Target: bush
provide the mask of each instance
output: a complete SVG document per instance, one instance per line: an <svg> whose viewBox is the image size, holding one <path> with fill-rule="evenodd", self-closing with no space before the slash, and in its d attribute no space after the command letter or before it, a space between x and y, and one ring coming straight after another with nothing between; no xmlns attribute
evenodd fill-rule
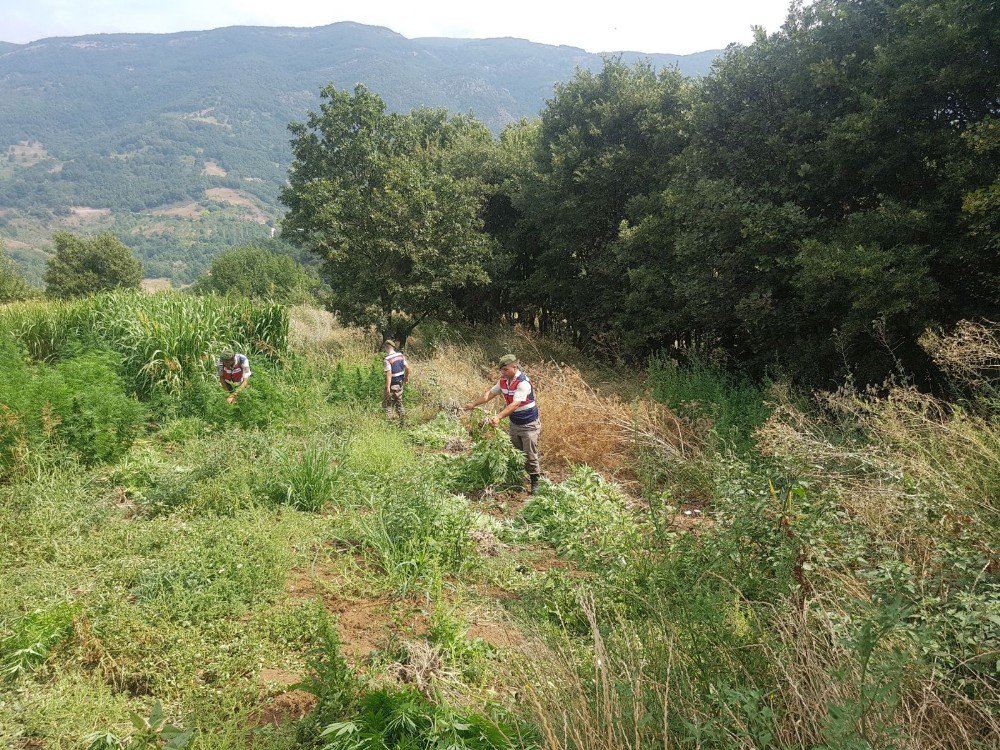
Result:
<svg viewBox="0 0 1000 750"><path fill-rule="evenodd" d="M487 427L476 433L470 453L465 456L445 457L443 463L442 479L452 490L473 492L488 489L509 489L522 487L525 475L525 463L524 454L513 446L508 436L500 430Z"/></svg>
<svg viewBox="0 0 1000 750"><path fill-rule="evenodd" d="M306 745L322 745L328 750L381 750L447 748L454 750L504 750L537 746L538 738L526 725L496 720L475 712L454 710L442 701L433 702L412 688L363 690L359 681L354 677L340 652L335 626L328 621L321 629L319 642L310 659L310 674L302 685L317 697L316 709L300 724L299 739Z"/></svg>
<svg viewBox="0 0 1000 750"><path fill-rule="evenodd" d="M68 451L87 465L114 460L126 452L143 428L145 409L137 401L126 394L124 384L116 372L118 360L113 354L94 352L66 359L54 365L28 363L23 352L9 341L0 340L0 477L17 474L31 457Z"/></svg>
<svg viewBox="0 0 1000 750"><path fill-rule="evenodd" d="M0 327L12 333L34 359L49 360L67 356L79 347L108 349L121 357L120 373L137 393L146 397L155 391L177 392L186 385L199 379L215 377L215 360L221 350L228 348L251 354L280 357L287 351L289 322L287 310L280 306L214 297L195 297L174 293L147 295L125 292L115 292L72 302L50 303L23 303L0 310Z"/></svg>
<svg viewBox="0 0 1000 750"><path fill-rule="evenodd" d="M194 292L202 294L212 293L292 304L306 303L312 300L320 282L290 256L276 254L265 248L248 246L228 249L214 259L208 273L200 278L194 285Z"/></svg>
<svg viewBox="0 0 1000 750"><path fill-rule="evenodd" d="M68 233L61 232L54 235L55 254L48 260L45 273L46 291L49 296L57 298L68 298L94 294L113 289L137 289L143 275L142 264L136 259L131 250L110 233L87 239L80 238Z"/></svg>
<svg viewBox="0 0 1000 750"><path fill-rule="evenodd" d="M467 501L462 497L443 494L429 478L417 477L409 481L397 480L380 489L381 500L362 523L360 534L364 546L372 552L388 579L388 583L406 594L419 580L429 585L439 573L458 573L474 559L475 545L471 535L473 517Z"/></svg>
<svg viewBox="0 0 1000 750"><path fill-rule="evenodd" d="M694 420L707 419L711 421L711 432L723 441L732 443L742 450L751 446L753 432L767 420L772 410L764 403L764 392L748 380L739 378L719 366L696 356L691 356L683 366L672 359L664 356L649 359L648 377L653 397L682 415Z"/></svg>
<svg viewBox="0 0 1000 750"><path fill-rule="evenodd" d="M385 375L381 359L375 359L368 365L346 365L342 362L338 362L331 377L327 398L329 402L337 404L381 404L385 390Z"/></svg>
<svg viewBox="0 0 1000 750"><path fill-rule="evenodd" d="M309 448L296 457L286 455L276 478L272 496L277 502L282 502L304 511L319 511L332 496L337 477L336 470L331 467L331 457L328 451L317 448Z"/></svg>
<svg viewBox="0 0 1000 750"><path fill-rule="evenodd" d="M34 292L21 275L13 261L6 257L0 252L0 304L21 301L33 296Z"/></svg>
<svg viewBox="0 0 1000 750"><path fill-rule="evenodd" d="M66 639L72 633L74 617L77 611L73 605L63 602L33 612L22 617L12 625L10 635L0 640L0 680L16 680L45 662L53 648Z"/></svg>

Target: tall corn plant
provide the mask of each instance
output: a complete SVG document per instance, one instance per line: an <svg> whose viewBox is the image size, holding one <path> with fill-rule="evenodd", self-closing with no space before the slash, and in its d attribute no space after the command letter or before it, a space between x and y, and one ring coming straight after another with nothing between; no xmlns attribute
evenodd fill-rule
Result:
<svg viewBox="0 0 1000 750"><path fill-rule="evenodd" d="M121 291L70 302L28 303L8 306L0 310L0 331L9 331L37 359L51 359L58 356L72 341L106 347L121 355L123 375L131 381L138 392L147 394L158 387L174 393L185 383L211 373L215 355L226 348L278 357L287 350L289 321L286 308L276 304L254 304L245 300L210 296L197 297L168 292L152 295Z"/></svg>

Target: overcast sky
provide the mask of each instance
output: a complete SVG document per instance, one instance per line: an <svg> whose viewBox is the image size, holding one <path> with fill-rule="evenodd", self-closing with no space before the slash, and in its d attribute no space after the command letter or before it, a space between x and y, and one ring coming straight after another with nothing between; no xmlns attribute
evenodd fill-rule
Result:
<svg viewBox="0 0 1000 750"><path fill-rule="evenodd" d="M0 40L23 43L46 37L108 32L166 32L207 29L235 25L291 26L310 27L346 20L388 27L410 38L423 36L482 37L516 36L537 42L577 46L592 52L631 50L646 52L685 53L725 47L730 42L750 42L755 24L774 32L784 19L790 0L599 0L595 3L535 0L493 0L487 3L462 0L364 0L354 3L311 0L0 0Z"/></svg>

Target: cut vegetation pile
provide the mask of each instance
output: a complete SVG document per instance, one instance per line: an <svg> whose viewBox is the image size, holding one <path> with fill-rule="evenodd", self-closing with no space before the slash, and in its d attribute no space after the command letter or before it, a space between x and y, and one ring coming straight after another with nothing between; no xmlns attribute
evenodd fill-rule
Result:
<svg viewBox="0 0 1000 750"><path fill-rule="evenodd" d="M16 305L0 309L0 744L14 748L155 748L588 748L994 748L998 734L1000 592L997 557L1000 444L993 354L982 355L997 330L971 324L926 339L957 379L949 402L903 387L766 400L762 390L707 364L653 361L646 384L663 403L641 394L640 382L597 391L585 362L556 366L565 352L542 340L517 338L473 346L453 332L428 336L411 350L410 427L398 430L381 416L382 371L374 340L303 307L290 323L285 309L214 298L120 294L73 303ZM508 348L521 351L537 384L546 480L535 497L524 497L522 461L503 433L460 421L453 407L485 389L496 375L491 361ZM255 373L248 391L231 408L214 379L214 355L223 345L248 352ZM963 341L980 348L960 367Z"/></svg>

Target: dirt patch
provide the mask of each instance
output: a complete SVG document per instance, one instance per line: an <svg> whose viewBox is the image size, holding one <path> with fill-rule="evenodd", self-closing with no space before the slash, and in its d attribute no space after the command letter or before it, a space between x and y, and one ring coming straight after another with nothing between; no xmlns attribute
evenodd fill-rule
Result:
<svg viewBox="0 0 1000 750"><path fill-rule="evenodd" d="M206 198L239 207L248 209L248 217L260 224L266 223L267 218L252 199L239 191L229 188L210 188L205 190Z"/></svg>
<svg viewBox="0 0 1000 750"><path fill-rule="evenodd" d="M255 207L253 201L244 194L236 190L229 188L220 187L206 189L205 194L207 198L221 202L244 207Z"/></svg>
<svg viewBox="0 0 1000 750"><path fill-rule="evenodd" d="M258 679L259 683L263 688L271 685L278 685L282 687L287 687L300 683L303 677L299 674L279 669L273 669L268 668L261 670Z"/></svg>
<svg viewBox="0 0 1000 750"><path fill-rule="evenodd" d="M301 690L294 690L277 695L269 702L249 717L251 725L259 727L269 725L276 726L300 719L309 713L315 707L317 700L316 696Z"/></svg>
<svg viewBox="0 0 1000 750"><path fill-rule="evenodd" d="M17 740L15 747L19 750L43 750L49 746L45 739L36 737L22 737Z"/></svg>
<svg viewBox="0 0 1000 750"><path fill-rule="evenodd" d="M94 222L111 215L111 210L106 208L98 208L82 206L71 206L70 209L72 216L67 218L67 223L75 223L80 224Z"/></svg>
<svg viewBox="0 0 1000 750"><path fill-rule="evenodd" d="M48 156L47 151L40 142L22 141L18 143L10 146L7 151L13 154L15 159L30 160L38 161Z"/></svg>
<svg viewBox="0 0 1000 750"><path fill-rule="evenodd" d="M214 161L205 161L203 170L202 171L202 175L209 176L226 177L228 172Z"/></svg>
<svg viewBox="0 0 1000 750"><path fill-rule="evenodd" d="M500 622L485 620L470 622L467 632L468 638L477 638L496 648L512 648L522 645L525 641L524 636L516 629Z"/></svg>
<svg viewBox="0 0 1000 750"><path fill-rule="evenodd" d="M3 241L4 245L9 249L32 249L32 245L24 242L12 239L4 238Z"/></svg>
<svg viewBox="0 0 1000 750"><path fill-rule="evenodd" d="M140 289L145 292L152 293L169 290L172 288L172 283L170 278L164 277L154 278L143 279L140 283Z"/></svg>
<svg viewBox="0 0 1000 750"><path fill-rule="evenodd" d="M475 544L478 554L485 557L498 557L508 546L499 541L492 531L485 529L475 529L470 532L470 535Z"/></svg>
<svg viewBox="0 0 1000 750"><path fill-rule="evenodd" d="M341 639L342 651L345 657L356 662L367 657L387 641L389 635L394 629L394 619L391 613L391 603L384 600L357 600L353 601L334 599L327 601L327 609L338 616L338 632Z"/></svg>
<svg viewBox="0 0 1000 750"><path fill-rule="evenodd" d="M531 547L526 550L530 556L528 559L523 558L526 565L536 572L543 573L552 570L561 570L572 571L574 568L571 562L558 556L555 550L550 547L544 546L539 547Z"/></svg>
<svg viewBox="0 0 1000 750"><path fill-rule="evenodd" d="M162 216L195 220L200 219L204 207L199 203L193 202L156 209L148 212L155 216Z"/></svg>

